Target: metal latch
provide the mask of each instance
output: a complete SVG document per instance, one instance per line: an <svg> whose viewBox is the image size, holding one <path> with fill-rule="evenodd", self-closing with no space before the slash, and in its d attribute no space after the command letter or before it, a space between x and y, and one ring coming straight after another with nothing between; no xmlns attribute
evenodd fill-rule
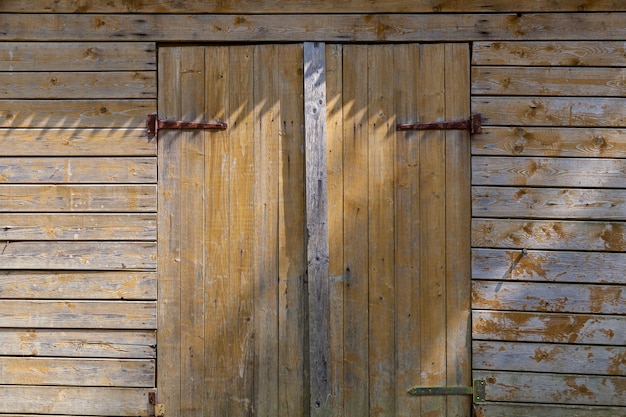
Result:
<svg viewBox="0 0 626 417"><path fill-rule="evenodd" d="M153 136L157 135L160 129L211 129L224 130L228 127L226 123L218 121L208 122L200 122L182 121L158 119L156 114L149 114L147 117L146 128L149 135Z"/></svg>
<svg viewBox="0 0 626 417"><path fill-rule="evenodd" d="M464 120L433 122L427 122L408 124L397 124L396 130L400 131L413 130L470 130L470 133L480 133L482 128L482 114L475 113L471 115L470 119Z"/></svg>
<svg viewBox="0 0 626 417"><path fill-rule="evenodd" d="M164 404L158 404L157 399L156 392L152 391L148 393L149 400L149 404L153 406L154 408L154 414L150 417L164 417L165 415L165 408Z"/></svg>
<svg viewBox="0 0 626 417"><path fill-rule="evenodd" d="M473 395L473 402L482 402L486 401L485 386L485 380L475 380L472 387L461 386L439 387L414 387L408 390L408 395L419 396L453 395Z"/></svg>

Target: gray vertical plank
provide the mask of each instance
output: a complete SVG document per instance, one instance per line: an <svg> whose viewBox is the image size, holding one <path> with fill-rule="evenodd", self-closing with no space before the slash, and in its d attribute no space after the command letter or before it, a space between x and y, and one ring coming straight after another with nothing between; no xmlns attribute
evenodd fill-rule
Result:
<svg viewBox="0 0 626 417"><path fill-rule="evenodd" d="M326 93L325 70L325 45L321 43L304 43L305 74L304 79L306 162L306 219L308 235L307 254L309 297L309 317L311 416L326 416L330 414L330 344L330 289L328 280L329 272L328 209L326 150Z"/></svg>

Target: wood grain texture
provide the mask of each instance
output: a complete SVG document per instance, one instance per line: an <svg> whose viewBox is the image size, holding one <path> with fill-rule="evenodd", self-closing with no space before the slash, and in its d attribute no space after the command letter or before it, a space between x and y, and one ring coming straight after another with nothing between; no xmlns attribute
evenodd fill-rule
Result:
<svg viewBox="0 0 626 417"><path fill-rule="evenodd" d="M622 284L626 284L626 278L622 272L626 266L626 254L622 253L558 251L543 251L529 250L525 252L518 250L486 249L473 248L472 253L472 275L474 279L564 282Z"/></svg>
<svg viewBox="0 0 626 417"><path fill-rule="evenodd" d="M110 99L135 99L156 98L156 71L110 71L108 72L0 72L0 99L97 99L101 98Z"/></svg>
<svg viewBox="0 0 626 417"><path fill-rule="evenodd" d="M456 41L461 42L495 40L580 40L584 41L596 39L617 41L626 38L626 30L621 23L626 15L622 12L594 13L499 13L498 14L482 13L467 14L461 19L455 14L300 14L291 14L289 20L280 15L198 14L165 15L159 14L137 16L130 14L57 14L34 15L18 13L4 15L0 41L96 41L138 41L197 42L226 41L247 42L298 41L343 42L354 41L365 42L384 41L397 42Z"/></svg>
<svg viewBox="0 0 626 417"><path fill-rule="evenodd" d="M568 374L527 373L482 371L474 371L474 378L487 380L486 391L487 398L493 401L548 403L556 404L622 406L626 406L626 401L620 393L624 391L626 384L626 378L614 376L599 376Z"/></svg>
<svg viewBox="0 0 626 417"><path fill-rule="evenodd" d="M550 41L537 41L531 42L518 40L507 42L473 42L472 65L499 65L522 66L615 66L619 67L626 65L626 51L623 42L597 41L582 41L572 42Z"/></svg>
<svg viewBox="0 0 626 417"><path fill-rule="evenodd" d="M595 127L621 127L626 126L626 117L622 111L626 103L624 98L569 97L568 97L476 97L472 99L472 108L474 112L483 114L483 125L504 126L530 126Z"/></svg>
<svg viewBox="0 0 626 417"><path fill-rule="evenodd" d="M626 297L621 286L611 285L570 284L556 283L521 282L501 281L485 281L473 280L472 285L472 306L477 309L494 310L525 311L554 312L585 313L615 315L626 315Z"/></svg>
<svg viewBox="0 0 626 417"><path fill-rule="evenodd" d="M487 127L479 134L472 136L472 155L514 156L542 156L622 158L626 156L626 130L605 128L574 128L562 127L558 128L516 127Z"/></svg>
<svg viewBox="0 0 626 417"><path fill-rule="evenodd" d="M156 156L156 140L150 140L146 134L145 129L56 129L42 128L40 129L0 129L0 156L22 157L27 156L35 157L44 155L48 157L59 156L120 156L135 157Z"/></svg>
<svg viewBox="0 0 626 417"><path fill-rule="evenodd" d="M559 313L513 312L490 311L474 309L472 313L473 340L489 340L578 344L592 344L616 346L624 345L626 338L626 317L622 316Z"/></svg>
<svg viewBox="0 0 626 417"><path fill-rule="evenodd" d="M60 385L85 386L150 388L155 386L155 360L118 359L89 359L67 358L40 358L0 357L0 383L4 385Z"/></svg>
<svg viewBox="0 0 626 417"><path fill-rule="evenodd" d="M626 233L623 222L568 221L498 219L472 219L472 246L477 247L506 248L525 248L555 250L568 250L623 252L626 248Z"/></svg>
<svg viewBox="0 0 626 417"><path fill-rule="evenodd" d="M32 386L19 386L1 385L0 390L0 413L31 413L65 415L87 415L132 416L147 416L152 413L154 407L149 405L148 393L155 390L143 388L78 387ZM16 401L17 397L21 401Z"/></svg>
<svg viewBox="0 0 626 417"><path fill-rule="evenodd" d="M586 187L621 188L624 184L624 176L626 172L626 159L582 158L539 158L527 157L505 158L476 156L472 158L472 185L533 186L562 187Z"/></svg>
<svg viewBox="0 0 626 417"><path fill-rule="evenodd" d="M0 212L140 212L144 213L151 212L156 212L157 200L157 190L155 185L29 185L25 184L17 185L11 185L1 184L0 189Z"/></svg>
<svg viewBox="0 0 626 417"><path fill-rule="evenodd" d="M156 47L153 42L105 43L75 42L62 43L24 42L2 42L0 46L0 71L143 71L156 70ZM9 4L3 3L0 8Z"/></svg>
<svg viewBox="0 0 626 417"><path fill-rule="evenodd" d="M626 190L618 189L583 189L561 188L530 188L474 186L472 190L472 213L474 217L536 218L563 219L626 220Z"/></svg>
<svg viewBox="0 0 626 417"><path fill-rule="evenodd" d="M547 417L576 416L577 417L602 417L611 416L622 417L626 415L626 409L622 407L584 406L541 404L505 403L488 403L488 402L476 406L477 417L495 417L499 416L516 417L526 417L532 415Z"/></svg>
<svg viewBox="0 0 626 417"><path fill-rule="evenodd" d="M1 271L0 276L0 292L3 298L28 299L115 299L138 300L156 300L156 272L80 271L57 271Z"/></svg>
<svg viewBox="0 0 626 417"><path fill-rule="evenodd" d="M490 341L474 341L472 347L473 368L483 370L560 373L566 373L574 371L579 374L623 376L626 369L626 347L622 346L569 345L561 344L525 343Z"/></svg>
<svg viewBox="0 0 626 417"><path fill-rule="evenodd" d="M46 329L0 329L1 355L6 356L74 357L91 358L116 358L139 359L156 359L156 332L152 331L132 330L114 330Z"/></svg>
<svg viewBox="0 0 626 417"><path fill-rule="evenodd" d="M0 306L0 327L7 328L37 328L60 329L156 329L156 303L143 301L65 301L43 300L3 300Z"/></svg>

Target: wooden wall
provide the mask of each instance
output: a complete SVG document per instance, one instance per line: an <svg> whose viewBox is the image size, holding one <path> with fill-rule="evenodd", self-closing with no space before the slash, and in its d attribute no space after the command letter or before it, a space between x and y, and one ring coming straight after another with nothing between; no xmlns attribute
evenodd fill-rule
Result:
<svg viewBox="0 0 626 417"><path fill-rule="evenodd" d="M485 115L485 132L472 138L474 377L487 379L487 403L477 407L479 416L593 416L626 415L626 303L623 291L626 280L626 81L626 3L620 0L512 0L258 1L82 0L0 1L0 282L0 414L113 415L152 414L147 394L155 384L156 266L156 144L142 133L146 114L156 111L156 42L224 42L322 41L333 42L473 41L472 109Z"/></svg>

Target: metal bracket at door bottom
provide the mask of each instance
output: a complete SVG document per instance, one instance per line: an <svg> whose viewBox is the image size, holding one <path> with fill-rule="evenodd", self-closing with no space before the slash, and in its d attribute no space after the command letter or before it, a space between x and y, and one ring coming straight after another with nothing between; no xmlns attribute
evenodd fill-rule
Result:
<svg viewBox="0 0 626 417"><path fill-rule="evenodd" d="M408 395L419 396L453 395L473 395L473 402L482 402L486 401L485 386L485 380L475 380L472 387L459 386L441 387L414 387L408 390Z"/></svg>

